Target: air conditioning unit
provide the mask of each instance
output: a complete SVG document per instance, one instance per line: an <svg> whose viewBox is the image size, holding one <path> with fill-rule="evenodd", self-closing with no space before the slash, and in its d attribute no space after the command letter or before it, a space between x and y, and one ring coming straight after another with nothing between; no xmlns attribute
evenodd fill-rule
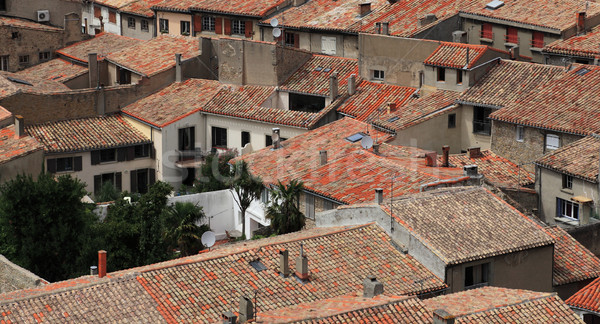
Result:
<svg viewBox="0 0 600 324"><path fill-rule="evenodd" d="M38 10L37 13L37 21L40 22L46 22L50 21L50 15L49 10Z"/></svg>

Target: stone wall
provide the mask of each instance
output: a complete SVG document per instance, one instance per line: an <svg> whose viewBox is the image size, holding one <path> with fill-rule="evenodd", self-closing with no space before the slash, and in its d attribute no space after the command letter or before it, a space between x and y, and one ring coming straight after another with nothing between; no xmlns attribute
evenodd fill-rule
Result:
<svg viewBox="0 0 600 324"><path fill-rule="evenodd" d="M566 230L570 235L580 243L597 256L600 256L600 223L596 223L585 226L581 226L569 229Z"/></svg>
<svg viewBox="0 0 600 324"><path fill-rule="evenodd" d="M0 255L0 293L3 293L28 288L32 288L48 282L27 270L18 266L10 261L2 255Z"/></svg>

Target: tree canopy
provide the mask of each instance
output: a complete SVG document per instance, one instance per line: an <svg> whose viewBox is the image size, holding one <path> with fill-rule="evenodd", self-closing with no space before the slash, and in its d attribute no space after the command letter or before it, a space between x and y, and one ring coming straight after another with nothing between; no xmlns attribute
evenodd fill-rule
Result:
<svg viewBox="0 0 600 324"><path fill-rule="evenodd" d="M303 184L301 181L293 180L286 186L279 181L277 186L271 190L271 198L268 206L267 207L267 216L271 221L271 226L276 233L283 234L301 230L305 224L305 219L304 215L299 208L299 198L303 188Z"/></svg>
<svg viewBox="0 0 600 324"><path fill-rule="evenodd" d="M242 218L242 234L245 235L246 223L245 215L247 210L252 202L253 201L260 198L264 186L262 180L258 177L253 176L250 172L247 163L244 161L239 161L235 166L234 173L230 179L229 184L235 193L234 200L240 209Z"/></svg>

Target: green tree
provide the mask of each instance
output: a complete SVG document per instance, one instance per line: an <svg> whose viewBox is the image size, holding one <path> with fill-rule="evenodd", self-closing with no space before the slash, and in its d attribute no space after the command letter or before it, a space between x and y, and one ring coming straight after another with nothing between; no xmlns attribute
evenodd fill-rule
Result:
<svg viewBox="0 0 600 324"><path fill-rule="evenodd" d="M234 150L230 150L218 155L216 154L211 154L206 157L200 169L200 177L195 181L194 186L196 192L207 192L221 190L229 188L229 181L231 177L231 167L229 163L230 160L237 156L237 152Z"/></svg>
<svg viewBox="0 0 600 324"><path fill-rule="evenodd" d="M105 182L102 186L99 192L95 195L94 196L96 202L108 202L113 201L119 198L120 194L119 192L111 182Z"/></svg>
<svg viewBox="0 0 600 324"><path fill-rule="evenodd" d="M299 207L299 198L303 188L303 184L301 181L293 180L286 186L280 182L271 192L271 199L269 204L267 207L267 216L271 221L271 227L279 234L283 234L301 230L305 224L305 218Z"/></svg>
<svg viewBox="0 0 600 324"><path fill-rule="evenodd" d="M176 202L175 204L168 207L167 212L168 216L166 221L167 223L167 229L165 234L165 238L170 248L178 248L183 256L188 256L194 254L203 249L201 241L201 237L204 232L209 230L208 226L197 226L206 217L201 207L188 202Z"/></svg>
<svg viewBox="0 0 600 324"><path fill-rule="evenodd" d="M259 199L264 188L262 180L258 177L253 176L250 172L247 163L242 160L235 164L235 173L229 181L231 188L234 192L234 200L240 209L242 220L242 234L245 235L246 221L245 216L246 212L253 200Z"/></svg>
<svg viewBox="0 0 600 324"><path fill-rule="evenodd" d="M4 184L0 188L0 253L21 266L50 281L64 280L87 269L89 265L83 253L82 246L86 244L87 237L93 235L92 231L93 225L97 222L97 218L88 205L80 201L86 195L85 184L79 180L66 174L55 179L51 174L41 173L35 181L32 176L20 175Z"/></svg>
<svg viewBox="0 0 600 324"><path fill-rule="evenodd" d="M164 213L167 207L167 197L173 190L172 186L164 182L158 181L150 187L147 193L141 196L140 200L136 205L136 212L140 220L140 238L139 251L141 264L150 264L166 260L169 256L168 249L163 239L163 235L165 230Z"/></svg>

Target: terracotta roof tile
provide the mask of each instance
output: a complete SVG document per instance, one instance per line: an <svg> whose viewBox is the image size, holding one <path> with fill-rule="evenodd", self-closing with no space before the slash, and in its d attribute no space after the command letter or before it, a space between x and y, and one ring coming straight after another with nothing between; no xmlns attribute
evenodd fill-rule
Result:
<svg viewBox="0 0 600 324"><path fill-rule="evenodd" d="M448 265L458 264L490 257L510 252L520 251L553 244L553 239L538 225L498 197L482 187L456 187L458 188L439 189L415 195L410 196L393 204L393 216L410 231L419 237L419 240ZM498 215L498 217L489 217L489 215Z"/></svg>
<svg viewBox="0 0 600 324"><path fill-rule="evenodd" d="M59 32L63 30L63 29L55 27L34 22L24 19L13 17L0 16L0 26L8 26L12 27L30 29L44 31Z"/></svg>
<svg viewBox="0 0 600 324"><path fill-rule="evenodd" d="M429 310L444 309L450 314L455 316L456 323L584 323L556 294L516 289L493 287L485 287L427 299L423 302Z"/></svg>
<svg viewBox="0 0 600 324"><path fill-rule="evenodd" d="M165 0L139 0L130 3L120 8L120 11L126 13L133 14L146 17L154 17L154 12L150 9L154 6L159 4Z"/></svg>
<svg viewBox="0 0 600 324"><path fill-rule="evenodd" d="M0 122L12 117L13 116L11 112L5 109L4 107L0 106Z"/></svg>
<svg viewBox="0 0 600 324"><path fill-rule="evenodd" d="M581 178L590 182L598 183L598 167L600 147L600 138L593 136L589 136L560 148L555 151L548 154L539 159L535 163L539 166Z"/></svg>
<svg viewBox="0 0 600 324"><path fill-rule="evenodd" d="M66 61L60 58L57 58L31 67L20 71L16 73L19 77L33 75L39 78L59 82L65 82L82 75L88 73L88 68L83 66Z"/></svg>
<svg viewBox="0 0 600 324"><path fill-rule="evenodd" d="M36 75L26 74L21 74L5 72L0 71L0 99L14 95L21 92L38 93L49 93L69 91L72 90L62 83L57 81L40 78Z"/></svg>
<svg viewBox="0 0 600 324"><path fill-rule="evenodd" d="M17 139L16 137L14 125L0 128L0 164L8 162L12 160L29 154L40 150L44 147L34 138L29 136L25 136Z"/></svg>
<svg viewBox="0 0 600 324"><path fill-rule="evenodd" d="M175 36L165 34L129 47L120 51L111 53L106 56L106 60L124 67L136 73L149 77L169 69L175 66L175 54L182 54L182 61L196 57L200 54L199 43L198 39L193 37Z"/></svg>
<svg viewBox="0 0 600 324"><path fill-rule="evenodd" d="M545 229L548 234L553 237L556 242L554 248L553 281L553 285L561 285L598 277L600 276L600 261L597 257L565 231L559 227L556 226Z"/></svg>
<svg viewBox="0 0 600 324"><path fill-rule="evenodd" d="M543 48L543 52L563 55L574 56L591 58L595 58L600 54L600 50L598 46L600 42L600 27L596 26L589 32L580 35L576 35L563 40L562 38L547 45Z"/></svg>
<svg viewBox="0 0 600 324"><path fill-rule="evenodd" d="M157 10L176 11L184 12L185 11L192 10L210 12L257 17L263 17L274 11L278 6L282 6L287 2L284 0L256 0L235 2L223 0L167 0L153 6L153 8Z"/></svg>
<svg viewBox="0 0 600 324"><path fill-rule="evenodd" d="M151 141L143 135L120 116L119 114L95 117L68 120L28 126L26 132L40 141L43 145L46 153L56 153L95 150L99 149L133 145L147 143Z"/></svg>
<svg viewBox="0 0 600 324"><path fill-rule="evenodd" d="M141 43L143 41L136 39L127 37L105 32L104 32L88 40L79 42L56 51L56 53L81 62L86 63L88 62L88 53L97 53L99 61L100 60L112 53L118 52L125 49Z"/></svg>
<svg viewBox="0 0 600 324"><path fill-rule="evenodd" d="M487 74L471 87L459 98L458 102L469 104L477 104L496 107L500 108L521 99L540 86L560 76L564 73L564 69L560 67L533 63L522 62L507 60L500 60L497 64L493 66Z"/></svg>
<svg viewBox="0 0 600 324"><path fill-rule="evenodd" d="M572 70L544 84L540 89L489 115L491 119L533 127L582 135L586 135L596 132L600 132L600 119L594 117L599 114L600 98L597 94L600 90L600 67L589 65L574 64Z"/></svg>
<svg viewBox="0 0 600 324"><path fill-rule="evenodd" d="M488 51L492 51L501 52L501 51L485 45L473 45L457 43L442 42L439 46L429 57L425 59L424 64L461 69L469 69L479 63L478 60ZM467 62L467 50L469 55Z"/></svg>
<svg viewBox="0 0 600 324"><path fill-rule="evenodd" d="M107 6L113 8L118 9L131 3L136 1L138 0L95 0L94 2L99 5Z"/></svg>
<svg viewBox="0 0 600 324"><path fill-rule="evenodd" d="M312 55L314 56L310 59L284 82L280 87L281 90L305 94L310 94L324 96L329 96L330 92L330 75L335 72L338 72L339 94L343 93L347 91L347 80L351 74L358 75L358 64L356 59L345 58L319 55ZM356 84L360 84L360 79L357 79Z"/></svg>
<svg viewBox="0 0 600 324"><path fill-rule="evenodd" d="M597 278L580 290L566 300L565 302L572 307L580 309L587 310L598 313L600 313L600 278Z"/></svg>

